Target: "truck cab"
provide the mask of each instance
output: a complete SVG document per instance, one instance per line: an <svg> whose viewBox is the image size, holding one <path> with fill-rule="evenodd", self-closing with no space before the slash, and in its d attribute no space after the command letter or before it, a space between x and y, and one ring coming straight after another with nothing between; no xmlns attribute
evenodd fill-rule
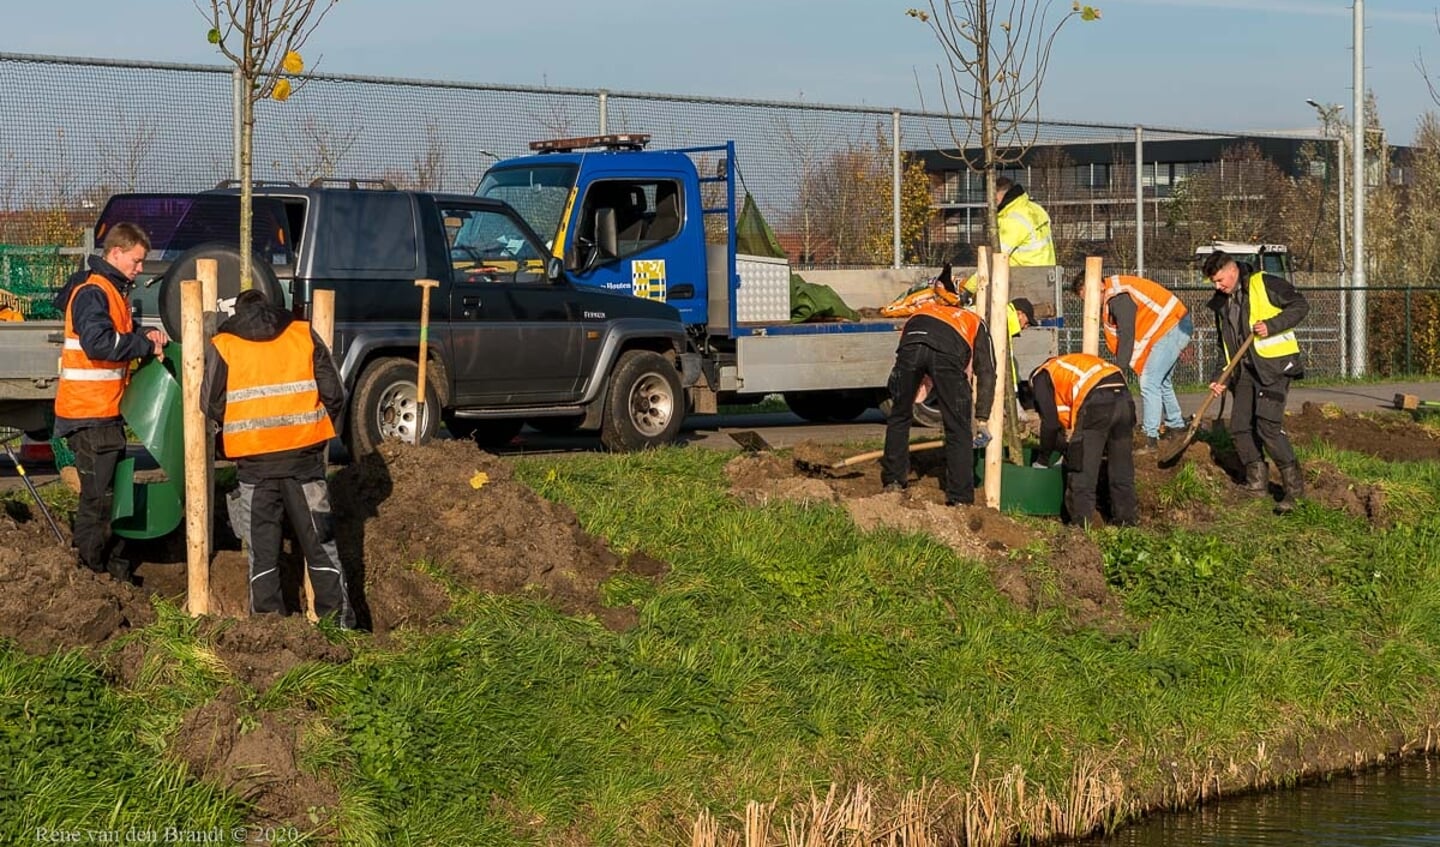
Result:
<svg viewBox="0 0 1440 847"><path fill-rule="evenodd" d="M718 403L782 393L797 413L812 420L850 420L887 399L886 386L902 321L886 317L844 322L791 323L790 302L791 271L786 259L737 253L735 144L670 150L647 150L648 134L626 133L533 142L533 154L496 163L484 176L475 193L511 204L544 239L572 284L673 305L688 329L688 349L700 357L702 377L689 396L697 412L714 412Z"/></svg>
<svg viewBox="0 0 1440 847"><path fill-rule="evenodd" d="M1249 266L1252 270L1264 272L1291 280L1290 258L1287 245L1279 244L1217 241L1197 247L1195 251L1195 260L1197 268L1202 264L1206 256L1218 251L1226 252L1239 263Z"/></svg>

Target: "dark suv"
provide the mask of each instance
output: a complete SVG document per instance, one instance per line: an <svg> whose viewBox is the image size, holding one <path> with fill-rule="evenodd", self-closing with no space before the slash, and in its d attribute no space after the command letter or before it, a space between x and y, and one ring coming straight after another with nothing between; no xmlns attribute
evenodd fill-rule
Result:
<svg viewBox="0 0 1440 847"><path fill-rule="evenodd" d="M510 441L526 421L545 430L597 431L607 449L629 451L671 442L678 434L685 409L684 390L699 378L698 358L685 352L685 332L677 310L663 303L574 286L565 281L558 260L513 209L502 202L471 196L397 190L388 184L348 181L302 185L261 183L254 186L253 285L306 318L314 290L335 290L335 356L351 396L342 435L353 455L369 452L382 440L433 436L442 420L453 435L493 446ZM112 223L128 219L152 235L150 298L170 334L179 337L179 281L193 277L196 259L215 258L220 266L220 311L225 314L239 291L238 187L188 194L124 194L111 197L96 227L97 243ZM431 296L425 420L417 414L416 392L421 294L415 279L438 280Z"/></svg>

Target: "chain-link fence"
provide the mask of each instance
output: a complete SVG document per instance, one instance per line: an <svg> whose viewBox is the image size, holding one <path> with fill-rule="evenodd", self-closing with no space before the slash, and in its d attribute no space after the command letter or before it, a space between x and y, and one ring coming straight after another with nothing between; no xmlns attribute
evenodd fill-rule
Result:
<svg viewBox="0 0 1440 847"><path fill-rule="evenodd" d="M883 108L350 76L315 75L284 102L257 103L253 178L302 182L331 177L383 177L401 187L469 193L493 161L528 153L530 140L625 131L649 132L653 148L700 146L734 139L742 189L749 191L797 265L853 266L932 265L957 243L984 243L985 198L980 176L958 167L947 173L926 172L926 160L973 148L972 122L944 115ZM27 316L48 317L48 289L60 283L83 251L86 231L111 193L200 190L236 176L237 88L233 68L0 54L0 262L0 288L24 303ZM1133 166L1145 160L1144 143L1239 134L1049 121L1029 128L1037 144L1091 145L1122 166L1098 181L1091 171L1059 161L1015 173L1046 199L1056 229L1112 239L1116 269L1144 267L1144 239L1157 225L1166 174ZM1304 329L1312 374L1341 373L1344 361L1342 296L1315 289L1312 316ZM1418 336L1406 356L1396 352L1389 365L1421 367ZM1097 198L1111 198L1111 217L1096 219ZM1179 281L1202 282L1187 268L1173 273ZM1187 302L1198 308L1206 295L1186 291ZM1148 275L1166 283L1165 272L1146 269Z"/></svg>

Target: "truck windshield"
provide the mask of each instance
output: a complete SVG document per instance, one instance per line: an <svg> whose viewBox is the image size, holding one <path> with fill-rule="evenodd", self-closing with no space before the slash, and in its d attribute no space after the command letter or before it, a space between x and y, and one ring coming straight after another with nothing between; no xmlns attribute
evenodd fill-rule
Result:
<svg viewBox="0 0 1440 847"><path fill-rule="evenodd" d="M568 196L576 178L577 166L559 164L527 167L494 168L487 172L476 192L477 196L502 200L516 210L534 230L544 238L549 246L557 233Z"/></svg>

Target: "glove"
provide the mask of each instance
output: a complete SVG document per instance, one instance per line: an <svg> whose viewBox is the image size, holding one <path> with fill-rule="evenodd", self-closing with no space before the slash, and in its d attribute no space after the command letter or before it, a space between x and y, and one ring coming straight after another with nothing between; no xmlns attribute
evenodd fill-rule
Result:
<svg viewBox="0 0 1440 847"><path fill-rule="evenodd" d="M984 448L991 442L992 437L988 431L983 430L973 438L973 447L978 448Z"/></svg>
<svg viewBox="0 0 1440 847"><path fill-rule="evenodd" d="M1041 469L1048 469L1050 466L1043 460L1034 460L1031 465L1032 468Z"/></svg>

